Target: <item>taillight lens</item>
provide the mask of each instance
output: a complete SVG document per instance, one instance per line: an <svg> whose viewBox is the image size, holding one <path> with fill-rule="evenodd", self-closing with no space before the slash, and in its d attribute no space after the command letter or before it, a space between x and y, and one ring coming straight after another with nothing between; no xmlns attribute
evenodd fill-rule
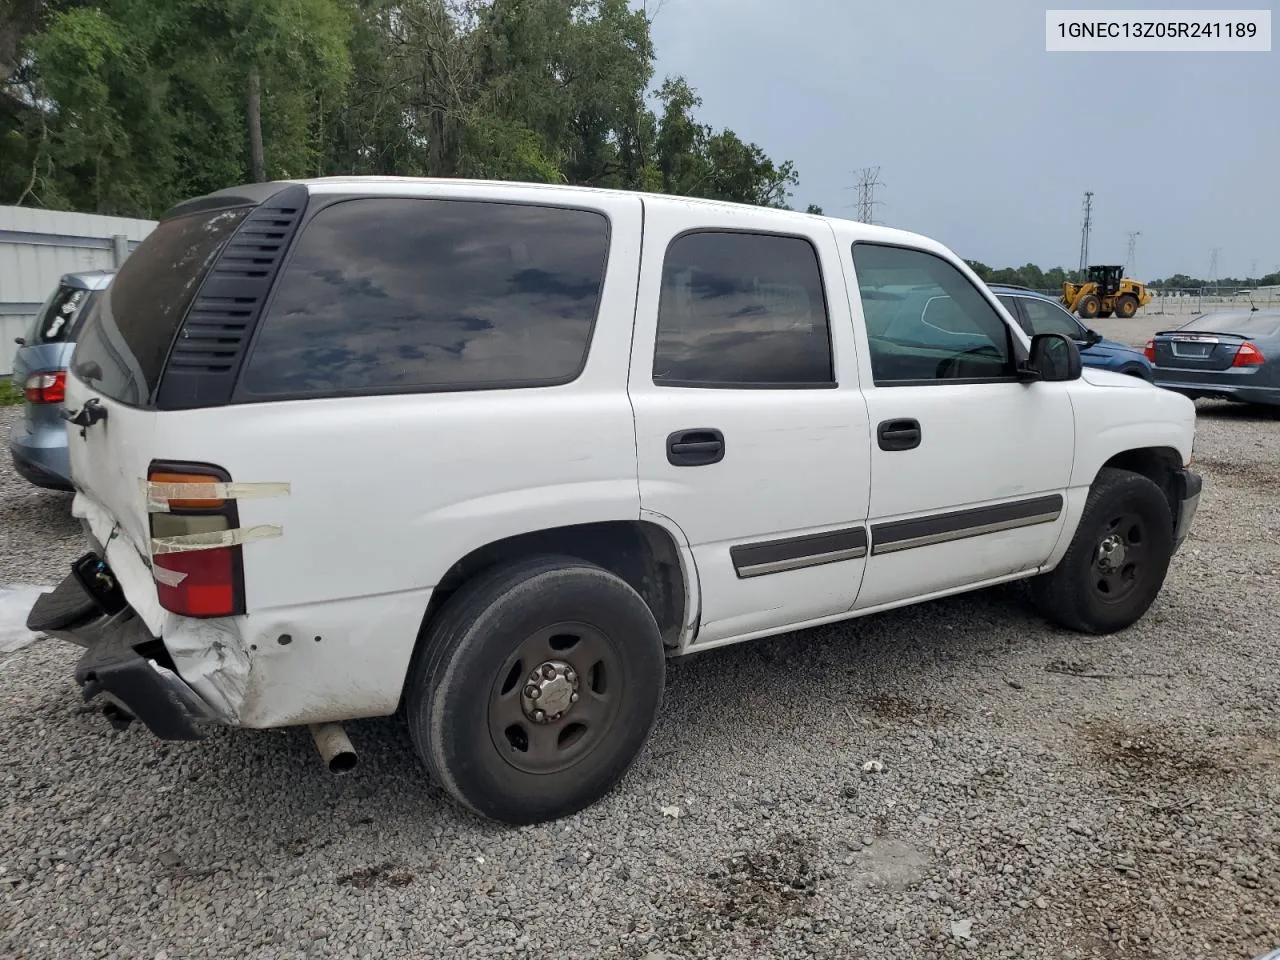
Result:
<svg viewBox="0 0 1280 960"><path fill-rule="evenodd" d="M1146 343L1143 349L1143 353L1147 360L1153 363L1155 362L1156 358L1155 344L1154 339L1149 339Z"/></svg>
<svg viewBox="0 0 1280 960"><path fill-rule="evenodd" d="M1232 362L1232 367L1241 367L1261 365L1265 362L1265 358L1259 349L1253 344L1246 341L1240 345Z"/></svg>
<svg viewBox="0 0 1280 960"><path fill-rule="evenodd" d="M65 401L66 381L65 370L55 372L39 373L29 376L24 385L24 394L27 401L33 404L60 404Z"/></svg>
<svg viewBox="0 0 1280 960"><path fill-rule="evenodd" d="M205 547L167 552L164 544L152 544L152 564L159 602L167 611L194 618L212 618L243 614L243 570L240 546ZM167 511L151 513L151 536L155 540L232 530L239 526L235 501L209 498L208 484L229 482L229 477L206 466L166 464L152 467L148 475L150 483L166 485L158 488L164 495L151 494L150 500L157 506L167 505ZM180 486L197 485L191 497L180 496Z"/></svg>

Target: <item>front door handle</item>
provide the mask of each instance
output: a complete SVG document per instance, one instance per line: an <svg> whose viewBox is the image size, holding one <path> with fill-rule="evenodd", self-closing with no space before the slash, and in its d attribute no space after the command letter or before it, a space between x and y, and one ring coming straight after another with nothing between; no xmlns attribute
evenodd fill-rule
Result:
<svg viewBox="0 0 1280 960"><path fill-rule="evenodd" d="M901 451L908 450L918 447L921 441L922 433L919 422L914 419L895 419L881 422L877 429L877 437L880 448L886 451Z"/></svg>
<svg viewBox="0 0 1280 960"><path fill-rule="evenodd" d="M666 444L668 462L675 466L693 466L714 464L723 459L725 450L723 434L719 430L712 428L696 428L676 431L668 436Z"/></svg>

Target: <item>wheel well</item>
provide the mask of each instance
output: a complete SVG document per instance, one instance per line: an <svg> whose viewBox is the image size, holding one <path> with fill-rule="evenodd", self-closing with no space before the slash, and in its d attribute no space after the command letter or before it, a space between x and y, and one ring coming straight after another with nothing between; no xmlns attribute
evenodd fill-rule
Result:
<svg viewBox="0 0 1280 960"><path fill-rule="evenodd" d="M1174 478L1176 473L1182 467L1182 458L1175 449L1163 448L1142 448L1123 452L1112 457L1102 466L1131 471L1146 477L1158 485L1164 492L1169 504L1171 514L1176 522L1179 506L1177 489Z"/></svg>
<svg viewBox="0 0 1280 960"><path fill-rule="evenodd" d="M556 554L571 556L600 566L612 572L633 587L645 601L657 621L664 645L675 646L685 619L686 586L677 545L667 531L655 524L639 521L611 521L546 529L518 535L490 543L469 553L451 566L434 589L423 622L424 629L448 599L463 583L491 566L537 555Z"/></svg>

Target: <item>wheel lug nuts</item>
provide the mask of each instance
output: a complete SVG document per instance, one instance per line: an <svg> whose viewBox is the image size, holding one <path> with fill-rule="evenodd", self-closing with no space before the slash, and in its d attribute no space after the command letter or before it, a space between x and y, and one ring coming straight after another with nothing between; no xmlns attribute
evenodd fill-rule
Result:
<svg viewBox="0 0 1280 960"><path fill-rule="evenodd" d="M542 675L544 678L549 680L554 679L556 672L555 667L550 664L546 664L542 669Z"/></svg>
<svg viewBox="0 0 1280 960"><path fill-rule="evenodd" d="M539 697L541 692L540 688L533 684L531 684L525 688L525 695L530 699L535 699Z"/></svg>
<svg viewBox="0 0 1280 960"><path fill-rule="evenodd" d="M570 699L571 703L576 703L579 699L579 694L575 692L571 695Z"/></svg>
<svg viewBox="0 0 1280 960"><path fill-rule="evenodd" d="M576 681L576 672L572 669L566 670L565 676L568 681L572 682Z"/></svg>
<svg viewBox="0 0 1280 960"><path fill-rule="evenodd" d="M541 721L546 719L546 715L544 711L540 709L534 711L533 716L536 721Z"/></svg>

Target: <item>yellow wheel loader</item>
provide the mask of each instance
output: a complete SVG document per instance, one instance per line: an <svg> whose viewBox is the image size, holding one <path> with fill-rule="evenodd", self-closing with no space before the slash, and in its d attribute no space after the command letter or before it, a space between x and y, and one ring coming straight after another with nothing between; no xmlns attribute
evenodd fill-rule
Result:
<svg viewBox="0 0 1280 960"><path fill-rule="evenodd" d="M1133 317L1139 308L1148 304L1152 298L1144 284L1139 281L1123 277L1123 266L1107 265L1088 266L1087 280L1079 284L1068 281L1064 282L1061 301L1068 310L1085 320L1115 316L1126 319Z"/></svg>

